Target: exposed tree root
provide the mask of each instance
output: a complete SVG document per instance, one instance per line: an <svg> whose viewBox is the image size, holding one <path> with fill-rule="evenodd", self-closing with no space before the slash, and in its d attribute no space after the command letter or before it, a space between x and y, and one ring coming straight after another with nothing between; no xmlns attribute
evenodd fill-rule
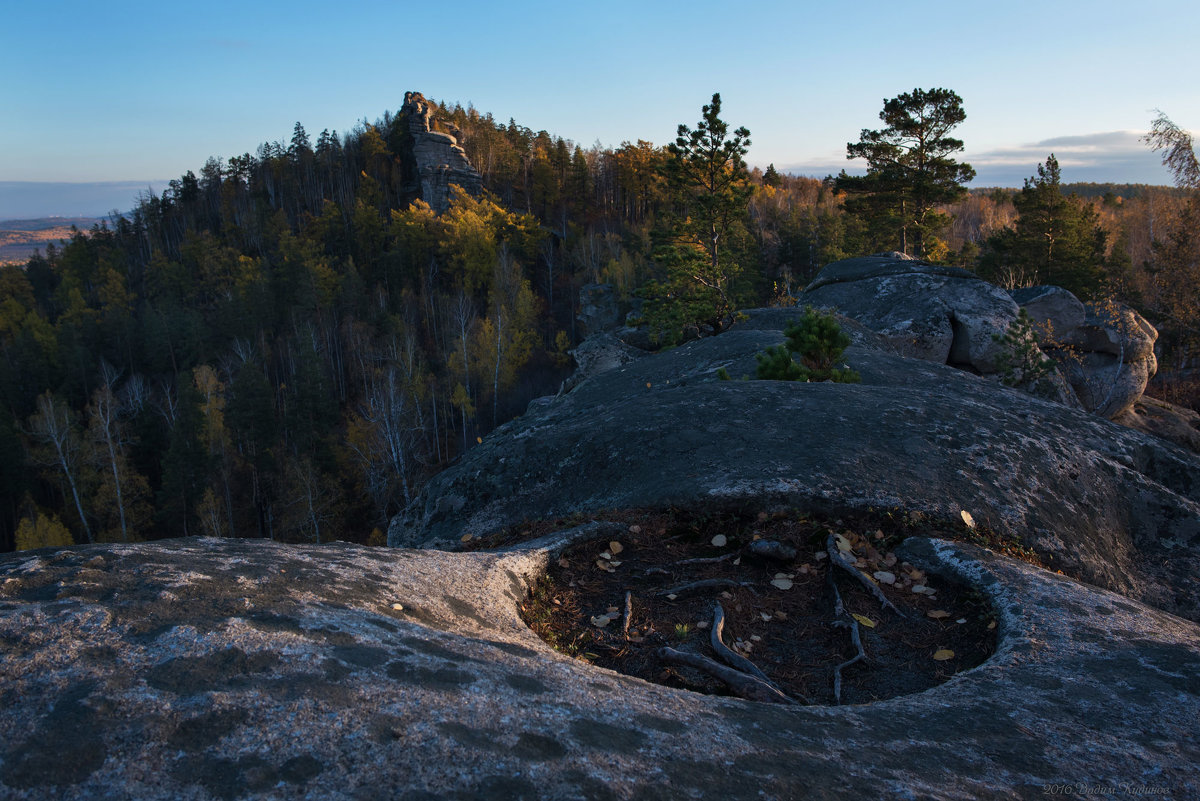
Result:
<svg viewBox="0 0 1200 801"><path fill-rule="evenodd" d="M725 617L723 608L719 602L714 606L714 617L710 634L710 643L718 658L734 669L756 678L781 695L787 696L762 670L750 660L734 651L725 645L723 641L723 633ZM805 703L810 703L807 698L802 697L799 699Z"/></svg>
<svg viewBox="0 0 1200 801"><path fill-rule="evenodd" d="M681 652L668 647L658 649L657 655L665 662L688 666L706 673L722 682L736 695L744 699L769 703L796 705L797 701L785 695L773 686L733 668L722 665L713 660L698 654Z"/></svg>
<svg viewBox="0 0 1200 801"><path fill-rule="evenodd" d="M714 616L710 634L710 643L718 658L728 665L742 672L752 675L765 682L772 684L766 674L749 660L726 646L723 641L723 630L725 619L723 608L720 603L715 603Z"/></svg>
<svg viewBox="0 0 1200 801"><path fill-rule="evenodd" d="M867 658L862 644L859 625L857 621L852 618L848 621L844 620L835 621L833 625L850 629L852 643L856 649L856 655L850 659L836 666L834 670L833 690L836 704L841 704L841 688L842 680L841 671L845 668Z"/></svg>

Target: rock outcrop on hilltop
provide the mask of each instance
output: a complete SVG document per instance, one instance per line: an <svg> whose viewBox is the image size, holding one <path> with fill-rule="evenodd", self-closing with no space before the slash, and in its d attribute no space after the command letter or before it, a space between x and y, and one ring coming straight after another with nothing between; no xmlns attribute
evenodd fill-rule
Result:
<svg viewBox="0 0 1200 801"><path fill-rule="evenodd" d="M434 130L431 107L420 92L406 92L402 109L412 141L412 154L420 187L420 197L439 213L448 209L451 196L451 185L455 185L473 195L478 195L482 187L482 176L474 168L454 135Z"/></svg>
<svg viewBox="0 0 1200 801"><path fill-rule="evenodd" d="M931 265L896 252L840 261L826 266L798 299L803 304L830 307L885 336L904 355L989 375L1002 372L1005 346L1001 340L1023 307L1032 319L1044 352L1055 361L1065 380L1052 381L1055 399L1114 420L1129 411L1141 396L1157 368L1153 348L1158 332L1134 310L1111 303L1088 307L1063 288L1047 286L1005 291L960 268Z"/></svg>

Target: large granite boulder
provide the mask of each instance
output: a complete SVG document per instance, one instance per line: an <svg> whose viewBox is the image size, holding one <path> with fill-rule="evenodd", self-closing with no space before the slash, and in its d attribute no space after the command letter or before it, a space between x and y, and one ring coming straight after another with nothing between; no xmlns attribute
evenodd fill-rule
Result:
<svg viewBox="0 0 1200 801"><path fill-rule="evenodd" d="M1044 351L1059 364L1084 409L1110 419L1123 419L1142 395L1149 380L1156 373L1157 365L1154 349L1157 333L1153 326L1134 310L1118 304L1104 303L1085 305L1071 293L1059 287L1039 286L1014 290L1010 293L1014 301L1027 312L1033 321Z"/></svg>
<svg viewBox="0 0 1200 801"><path fill-rule="evenodd" d="M1199 797L1200 627L1129 599L969 546L910 539L902 556L931 573L969 582L990 601L999 624L997 652L985 663L925 692L861 706L779 707L667 688L599 669L551 650L521 622L516 609L528 586L565 542L580 536L607 537L603 524L591 524L523 549L472 554L374 549L346 545L291 547L263 541L191 539L140 545L102 545L5 555L0 566L0 797L25 801L271 799L830 799L894 797L945 800L1042 797L1048 787L1130 787L1168 799Z"/></svg>
<svg viewBox="0 0 1200 801"><path fill-rule="evenodd" d="M859 333L844 358L863 377L860 385L716 379L723 366L734 379L755 374L755 354L781 341L788 311L752 312L748 325L596 374L562 397L504 425L427 484L407 510L392 521L387 539L392 546L454 547L464 534L484 535L530 518L564 516L617 507L721 504L913 509L953 519L962 510L1036 549L1055 569L1179 614L1200 618L1200 458L1168 443L1091 415L1026 395L963 371L874 349L871 333Z"/></svg>
<svg viewBox="0 0 1200 801"><path fill-rule="evenodd" d="M995 373L1002 345L996 341L1017 317L1018 307L1005 291L960 268L935 266L895 252L839 261L826 266L799 298L799 303L832 308L887 337L905 355L942 364L950 364L983 373Z"/></svg>

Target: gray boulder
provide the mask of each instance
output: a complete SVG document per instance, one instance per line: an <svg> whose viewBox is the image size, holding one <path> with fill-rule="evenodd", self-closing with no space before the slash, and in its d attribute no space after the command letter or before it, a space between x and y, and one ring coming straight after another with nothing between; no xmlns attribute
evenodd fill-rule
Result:
<svg viewBox="0 0 1200 801"><path fill-rule="evenodd" d="M644 351L624 343L614 333L602 332L590 336L569 352L576 362L577 368L564 383L563 391L568 391L592 376L620 367L644 355Z"/></svg>
<svg viewBox="0 0 1200 801"><path fill-rule="evenodd" d="M1064 783L1135 787L1165 798L1200 796L1195 722L1200 716L1200 627L1128 599L974 547L910 539L902 556L926 571L970 583L989 601L999 625L997 651L985 663L927 691L874 704L836 707L779 707L667 688L603 670L553 651L520 621L516 607L559 547L578 536L610 537L602 524L592 524L520 550L472 554L374 549L344 545L293 547L268 542L189 539L138 545L102 545L0 556L0 797L29 801L270 799L483 798L540 799L752 799L909 797L936 801L1031 797Z"/></svg>
<svg viewBox="0 0 1200 801"><path fill-rule="evenodd" d="M1040 286L1011 291L1011 296L1032 318L1044 351L1058 363L1082 405L1087 410L1110 419L1122 418L1141 397L1149 380L1156 373L1157 365L1154 349L1157 333L1153 326L1134 310L1117 304L1094 304L1087 307L1071 293L1059 287Z"/></svg>
<svg viewBox="0 0 1200 801"><path fill-rule="evenodd" d="M941 364L950 364L984 373L995 373L1001 346L994 339L1005 334L1019 309L1006 292L959 268L934 266L899 254L881 254L840 261L826 266L800 297L800 303L832 308L887 337L904 355Z"/></svg>
<svg viewBox="0 0 1200 801"><path fill-rule="evenodd" d="M1084 324L1087 314L1085 306L1073 293L1059 287L1043 285L1010 290L1009 294L1019 307L1025 310L1032 320L1040 338L1049 341L1055 341L1065 333L1074 331Z"/></svg>
<svg viewBox="0 0 1200 801"><path fill-rule="evenodd" d="M1055 569L1183 615L1200 616L1200 483L1200 459L1168 443L957 370L860 346L848 347L845 361L863 377L859 385L717 380L716 371L723 366L734 379L755 374L755 354L784 340L781 331L738 329L647 357L592 377L554 402L501 427L428 483L388 530L392 546L454 547L464 534L485 535L530 518L564 516L617 507L787 504L825 508L906 508L956 520L961 510L1036 549Z"/></svg>

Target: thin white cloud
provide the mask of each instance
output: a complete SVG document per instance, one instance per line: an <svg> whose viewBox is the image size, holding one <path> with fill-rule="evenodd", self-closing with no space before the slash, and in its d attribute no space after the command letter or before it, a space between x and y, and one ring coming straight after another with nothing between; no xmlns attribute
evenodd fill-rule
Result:
<svg viewBox="0 0 1200 801"><path fill-rule="evenodd" d="M1000 185L1005 186L1020 186L1026 178L1034 176L1038 167L1053 153L1060 165L1064 182L1097 182L1169 184L1169 177L1161 165L1161 159L1141 139L1145 132L1122 130L1053 137L1031 143L967 154L966 158L977 170L976 186Z"/></svg>
<svg viewBox="0 0 1200 801"><path fill-rule="evenodd" d="M1026 179L1036 175L1037 166L1044 163L1050 154L1054 154L1060 165L1064 182L1096 182L1170 184L1170 176L1162 166L1160 156L1152 151L1141 139L1145 132L1123 130L1053 137L1034 142L978 151L967 150L961 158L975 168L977 175L971 186L1021 186ZM830 154L806 161L777 166L782 172L819 177L837 174L844 169L851 174L861 174L865 168L862 160L847 160Z"/></svg>

